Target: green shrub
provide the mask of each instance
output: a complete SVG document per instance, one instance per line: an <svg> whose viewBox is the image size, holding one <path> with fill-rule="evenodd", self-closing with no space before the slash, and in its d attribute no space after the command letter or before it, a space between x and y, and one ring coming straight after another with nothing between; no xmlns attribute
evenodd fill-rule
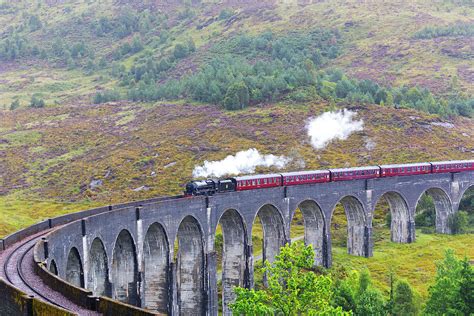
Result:
<svg viewBox="0 0 474 316"><path fill-rule="evenodd" d="M228 110L235 110L242 109L248 106L249 102L249 92L248 88L242 80L241 82L237 82L231 85L228 89L224 99L224 107Z"/></svg>
<svg viewBox="0 0 474 316"><path fill-rule="evenodd" d="M12 101L10 105L10 109L11 111L15 110L20 107L20 102L18 98L15 98L14 101Z"/></svg>
<svg viewBox="0 0 474 316"><path fill-rule="evenodd" d="M46 105L45 104L44 100L39 97L41 96L37 94L33 94L31 98L30 105L31 108L42 108Z"/></svg>
<svg viewBox="0 0 474 316"><path fill-rule="evenodd" d="M467 212L461 211L459 211L455 213L450 215L448 219L448 225L450 228L452 233L455 234L461 234L467 231L468 227L469 219Z"/></svg>

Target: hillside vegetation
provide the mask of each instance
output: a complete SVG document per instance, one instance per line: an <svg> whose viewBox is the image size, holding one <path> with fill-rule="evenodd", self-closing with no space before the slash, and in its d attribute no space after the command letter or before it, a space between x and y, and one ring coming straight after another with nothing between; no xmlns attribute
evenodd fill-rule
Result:
<svg viewBox="0 0 474 316"><path fill-rule="evenodd" d="M240 151L255 148L264 154L284 155L292 160L284 170L312 169L455 159L472 159L474 152L474 43L473 39L474 7L470 0L414 1L270 1L131 1L39 1L0 1L0 237L40 220L90 207L180 193L196 165L202 165L205 160L219 160ZM386 275L388 265L401 276L409 279L425 299L428 280L434 276L434 259L441 258L444 246L454 248L459 255L473 256L473 239L468 235L454 237L425 234L430 229L425 228L417 233L417 244L397 245L387 242L387 231L376 235L374 259L355 258L345 254L343 228L339 231L341 243L335 244L334 259L357 269L368 266L378 287L387 290ZM312 147L305 128L309 118L343 108L355 111L364 124L363 130L318 150ZM422 218L428 224L433 222L432 211ZM297 225L294 232L301 236L303 226ZM275 171L260 167L257 172Z"/></svg>
<svg viewBox="0 0 474 316"><path fill-rule="evenodd" d="M219 3L137 2L131 5L101 1L4 2L0 3L0 102L1 112L0 141L2 172L0 187L2 203L20 218L5 216L12 225L2 229L6 233L40 218L41 212L22 211L22 201L41 200L50 203L51 215L68 211L54 203L102 204L180 192L195 165L253 147L265 153L284 154L294 160L286 169L312 168L447 159L470 158L474 149L472 119L458 117L472 114L472 56L447 53L469 51L474 8L467 2L452 1L436 2L417 1L373 3L354 1L325 1L307 5L300 2ZM364 131L316 152L310 145L304 128L308 118L324 110L351 107L365 123ZM223 109L245 109L231 113Z"/></svg>
<svg viewBox="0 0 474 316"><path fill-rule="evenodd" d="M59 105L123 100L152 100L186 98L225 105L229 108L237 108L251 104L276 100L286 96L297 101L319 97L329 100L343 100L414 108L443 115L472 115L474 71L472 67L474 8L468 2L452 1L402 1L367 3L356 1L323 1L316 3L266 1L235 3L231 1L216 4L211 1L169 2L165 5L158 2L139 1L129 5L109 2L80 1L42 2L19 1L0 3L0 51L3 103L4 108L55 106Z"/></svg>

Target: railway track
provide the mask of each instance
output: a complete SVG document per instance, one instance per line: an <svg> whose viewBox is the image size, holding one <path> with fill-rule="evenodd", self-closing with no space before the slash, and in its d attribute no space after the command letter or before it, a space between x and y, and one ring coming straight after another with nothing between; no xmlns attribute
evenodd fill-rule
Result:
<svg viewBox="0 0 474 316"><path fill-rule="evenodd" d="M4 282L8 283L26 295L41 301L60 308L73 314L89 316L102 315L98 312L79 305L69 299L60 292L48 286L35 271L34 250L34 246L43 237L60 226L65 224L104 212L114 211L126 207L137 206L148 203L179 199L184 198L183 194L174 196L159 197L147 200L138 201L94 209L68 215L48 220L49 222L49 228L42 228L37 233L27 234L25 238L7 247L4 245L2 240L0 251L0 278Z"/></svg>
<svg viewBox="0 0 474 316"><path fill-rule="evenodd" d="M89 310L72 302L58 291L47 286L35 272L34 267L35 263L33 259L33 249L36 243L51 230L47 230L19 242L17 244L0 254L0 261L2 261L2 270L0 274L5 280L23 292L27 295L61 308L77 315L102 315L95 311Z"/></svg>

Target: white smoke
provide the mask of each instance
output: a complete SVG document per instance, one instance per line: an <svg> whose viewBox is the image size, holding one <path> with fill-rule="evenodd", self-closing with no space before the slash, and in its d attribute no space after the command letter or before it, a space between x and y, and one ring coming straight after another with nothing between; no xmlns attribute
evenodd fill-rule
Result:
<svg viewBox="0 0 474 316"><path fill-rule="evenodd" d="M363 130L363 120L352 120L356 113L345 109L341 111L331 112L326 112L319 116L310 120L306 127L312 146L316 149L321 149L327 146L332 141L337 139L340 140L345 140L354 132Z"/></svg>
<svg viewBox="0 0 474 316"><path fill-rule="evenodd" d="M230 155L219 161L204 161L203 166L196 166L193 172L193 177L197 178L210 176L221 177L225 175L233 175L254 173L256 168L260 166L265 167L270 167L283 168L292 160L284 156L266 155L261 155L257 149L252 148L245 151L240 151L234 155Z"/></svg>

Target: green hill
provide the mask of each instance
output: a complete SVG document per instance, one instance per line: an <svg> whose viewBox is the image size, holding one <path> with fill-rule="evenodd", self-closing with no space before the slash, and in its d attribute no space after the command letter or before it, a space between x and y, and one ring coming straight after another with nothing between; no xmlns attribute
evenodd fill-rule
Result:
<svg viewBox="0 0 474 316"><path fill-rule="evenodd" d="M124 1L0 1L0 237L42 219L94 206L178 193L192 176L193 168L207 160L218 160L242 150L256 148L263 153L284 155L293 159L287 170L299 169L303 160L307 169L453 159L472 159L474 151L474 43L474 6L470 0L432 1L216 1L133 1L132 5ZM364 123L364 130L317 151L311 146L305 128L308 119L326 111L351 108ZM354 267L365 265L375 268L378 286L384 287L385 274L380 267L387 260L383 253L377 252L371 262L358 258L350 259ZM421 243L404 249L414 249L438 243L463 250L463 240L422 235ZM426 274L414 282L426 296L426 281L435 271L430 256ZM341 248L336 248L335 259L349 260ZM379 247L388 251L400 248L381 241ZM401 275L411 277L414 270L408 272Z"/></svg>
<svg viewBox="0 0 474 316"><path fill-rule="evenodd" d="M214 3L210 1L169 2L165 5L152 1L138 1L131 5L108 1L52 1L48 3L24 1L0 3L0 53L3 97L0 106L7 108L18 98L20 107L29 105L34 94L48 106L85 104L120 99L149 100L186 98L222 104L230 81L224 81L225 86L203 91L199 82L184 79L194 74L200 74L212 59L240 55L234 63L233 79L259 69L241 69L258 61L270 61L274 69L267 70L268 87L251 86L251 102L256 103L277 99L293 91L299 99L308 95L297 90L312 84L295 75L296 79L287 78L284 84L275 73L283 69L296 71L306 59L312 60L316 71L339 68L352 80L370 79L388 90L406 85L407 91L389 91L394 100L387 100L386 91L377 92L362 88L349 96L345 93L335 93L321 81L336 82L342 78L323 78L316 82L317 94L326 99L333 97L372 103L393 103L441 114L458 113L471 116L474 74L472 48L474 9L471 2L453 1L444 2L408 1L361 2L357 1L325 1L304 5L302 1L259 1ZM434 95L437 103L419 95L422 91L408 91L410 87L428 88ZM155 87L167 83L163 89Z"/></svg>

